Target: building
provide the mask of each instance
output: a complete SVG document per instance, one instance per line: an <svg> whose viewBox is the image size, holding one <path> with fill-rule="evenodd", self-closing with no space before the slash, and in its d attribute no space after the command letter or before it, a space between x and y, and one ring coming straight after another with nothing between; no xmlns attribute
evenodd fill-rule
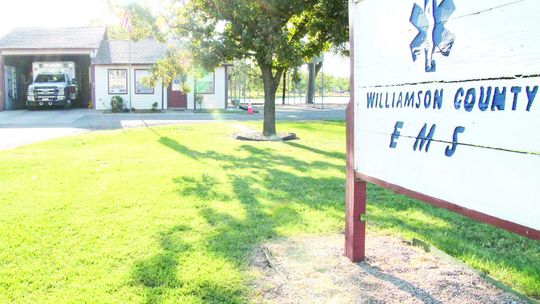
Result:
<svg viewBox="0 0 540 304"><path fill-rule="evenodd" d="M222 109L226 107L227 93L226 67L220 67L204 76L196 79L188 75L187 81L191 89L187 95L180 92L180 75L170 84L157 83L155 87L147 87L142 79L147 76L152 65L167 54L167 46L150 39L132 42L130 46L128 41L108 40L106 28L79 27L75 28L17 28L0 39L0 111L26 108L26 91L32 80L32 62L50 62L67 61L74 62L78 67L80 94L79 101L73 106L101 110L105 110L111 108L110 101L113 96L120 96L135 109L150 109L155 102L159 109L194 109L200 107L195 102L195 94L202 96L202 109ZM131 46L131 69L129 52Z"/></svg>

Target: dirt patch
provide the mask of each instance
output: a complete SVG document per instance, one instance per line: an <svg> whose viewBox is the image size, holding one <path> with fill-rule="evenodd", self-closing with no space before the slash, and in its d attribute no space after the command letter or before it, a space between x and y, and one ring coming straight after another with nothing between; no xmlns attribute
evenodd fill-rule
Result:
<svg viewBox="0 0 540 304"><path fill-rule="evenodd" d="M306 237L287 239L265 244L255 250L252 261L252 273L254 277L253 290L253 300L257 303L527 303L517 297L499 289L485 281L479 274L458 264L443 259L415 247L410 246L398 239L386 236L370 236L367 245L367 258L365 262L354 264L343 256L343 245L344 239L342 235L320 237Z"/></svg>

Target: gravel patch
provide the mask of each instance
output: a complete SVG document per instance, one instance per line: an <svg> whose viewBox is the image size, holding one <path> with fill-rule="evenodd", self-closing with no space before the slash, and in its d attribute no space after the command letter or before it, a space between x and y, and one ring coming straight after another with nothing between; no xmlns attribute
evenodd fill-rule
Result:
<svg viewBox="0 0 540 304"><path fill-rule="evenodd" d="M445 260L393 237L385 236L370 236L367 245L367 257L365 262L354 264L343 256L343 235L319 237L301 237L281 240L261 245L253 253L251 273L254 277L252 300L257 303L527 303L516 296L501 290L486 281L477 273L458 264Z"/></svg>

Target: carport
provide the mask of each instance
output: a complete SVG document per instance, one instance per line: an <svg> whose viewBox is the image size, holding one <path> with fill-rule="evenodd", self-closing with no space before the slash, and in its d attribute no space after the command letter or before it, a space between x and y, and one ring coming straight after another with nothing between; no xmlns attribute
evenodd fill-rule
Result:
<svg viewBox="0 0 540 304"><path fill-rule="evenodd" d="M32 62L49 62L68 61L75 62L78 67L77 81L80 85L80 99L72 106L79 107L87 107L92 99L93 84L92 69L92 62L103 40L107 39L105 28L79 27L81 28L19 28L12 31L0 39L0 111L5 110L25 109L27 90L33 79Z"/></svg>

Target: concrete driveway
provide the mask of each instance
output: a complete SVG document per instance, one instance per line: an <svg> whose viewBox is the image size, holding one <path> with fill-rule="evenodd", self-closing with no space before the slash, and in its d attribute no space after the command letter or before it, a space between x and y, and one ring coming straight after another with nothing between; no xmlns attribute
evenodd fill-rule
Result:
<svg viewBox="0 0 540 304"><path fill-rule="evenodd" d="M33 111L21 110L0 112L0 150L7 149L60 137L83 133L89 131L87 129L74 127L75 122L87 115L89 110L79 109L65 111L59 110Z"/></svg>
<svg viewBox="0 0 540 304"><path fill-rule="evenodd" d="M98 130L111 130L173 124L185 123L219 121L263 121L262 108L255 106L261 113L250 115L244 113L222 113L218 114L204 113L194 113L190 111L168 111L164 113L136 114L123 113L119 114L104 114L100 111L84 109L31 111L21 110L0 112L0 150L19 146L54 138ZM345 116L345 105L328 105L323 109L304 106L278 106L276 108L276 119L280 121L343 120Z"/></svg>
<svg viewBox="0 0 540 304"><path fill-rule="evenodd" d="M20 127L43 126L64 126L69 125L89 114L94 111L83 109L75 109L67 111L61 110L48 110L32 111L24 110L6 111L0 112L0 127L20 126Z"/></svg>

